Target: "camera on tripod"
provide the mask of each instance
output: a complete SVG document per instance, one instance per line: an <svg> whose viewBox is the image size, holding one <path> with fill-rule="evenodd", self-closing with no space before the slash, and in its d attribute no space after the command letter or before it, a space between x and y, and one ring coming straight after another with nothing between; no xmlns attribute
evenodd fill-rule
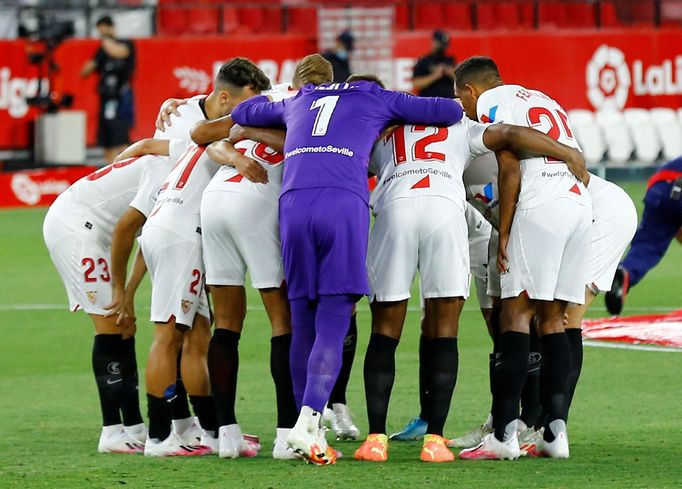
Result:
<svg viewBox="0 0 682 489"><path fill-rule="evenodd" d="M70 107L73 102L73 96L69 94L57 94L51 90L43 91L42 86L44 78L47 78L49 85L53 86L54 76L60 69L54 58L54 51L62 42L74 36L75 32L74 21L57 20L51 15L41 14L38 18L38 28L32 31L20 25L19 36L31 42L27 48L27 55L30 63L38 66L39 74L36 95L25 100L28 105L38 107L49 113L57 112L61 107Z"/></svg>

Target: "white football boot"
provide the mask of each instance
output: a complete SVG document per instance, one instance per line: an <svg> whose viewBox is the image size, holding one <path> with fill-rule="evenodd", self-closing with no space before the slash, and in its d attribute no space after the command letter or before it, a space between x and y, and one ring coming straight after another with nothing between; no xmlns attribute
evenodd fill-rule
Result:
<svg viewBox="0 0 682 489"><path fill-rule="evenodd" d="M146 441L148 431L146 425L143 423L138 423L140 424L129 426L124 426L124 430L128 435L139 443L143 445Z"/></svg>
<svg viewBox="0 0 682 489"><path fill-rule="evenodd" d="M157 457L193 456L200 456L212 454L211 448L197 444L191 445L185 443L182 437L171 431L170 435L166 439L162 441L155 440L148 438L145 444L144 451L144 456Z"/></svg>
<svg viewBox="0 0 682 489"><path fill-rule="evenodd" d="M220 458L236 458L240 457L249 458L257 456L261 446L257 437L250 435L243 435L238 424L232 424L219 427L218 444L218 453Z"/></svg>
<svg viewBox="0 0 682 489"><path fill-rule="evenodd" d="M219 450L219 439L215 437L213 431L209 433L205 430L203 430L200 442L200 445L210 448L212 454L217 454Z"/></svg>
<svg viewBox="0 0 682 489"><path fill-rule="evenodd" d="M570 454L566 425L563 420L558 419L549 423L549 428L555 437L552 442L545 441L543 436L539 439L534 449L528 451L528 455L532 457L544 457L562 459L568 459Z"/></svg>
<svg viewBox="0 0 682 489"><path fill-rule="evenodd" d="M308 462L319 465L323 465L334 464L336 460L336 452L328 446L324 436L324 431L321 427L321 414L308 406L302 406L296 425L291 430L287 438L287 444L292 450L300 455Z"/></svg>
<svg viewBox="0 0 682 489"><path fill-rule="evenodd" d="M353 421L351 413L347 405L339 403L334 403L332 406L332 414L330 426L335 436L337 441L344 440L356 441L359 436L359 430Z"/></svg>
<svg viewBox="0 0 682 489"><path fill-rule="evenodd" d="M469 448L474 447L481 443L484 437L493 431L492 422L492 415L489 415L485 423L477 427L470 432L460 437L452 439L447 443L447 447L460 448Z"/></svg>
<svg viewBox="0 0 682 489"><path fill-rule="evenodd" d="M126 433L122 424L103 427L98 445L98 453L125 453L129 454L142 453L144 450L144 444L140 443L133 437Z"/></svg>
<svg viewBox="0 0 682 489"><path fill-rule="evenodd" d="M181 437L185 444L192 445L196 445L200 444L201 438L203 431L197 417L192 416L184 419L172 420L173 432Z"/></svg>
<svg viewBox="0 0 682 489"><path fill-rule="evenodd" d="M498 441L493 432L486 435L478 446L471 448L462 450L458 457L463 460L514 460L518 459L520 455L520 451L517 437L515 436L505 442Z"/></svg>
<svg viewBox="0 0 682 489"><path fill-rule="evenodd" d="M282 460L291 460L300 459L301 457L289 447L286 441L291 429L283 428L276 428L276 436L273 447L272 454L273 459Z"/></svg>

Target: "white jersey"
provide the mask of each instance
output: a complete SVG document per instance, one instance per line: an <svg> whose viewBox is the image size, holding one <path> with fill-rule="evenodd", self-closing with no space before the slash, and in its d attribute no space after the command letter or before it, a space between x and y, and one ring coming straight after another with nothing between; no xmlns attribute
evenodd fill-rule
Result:
<svg viewBox="0 0 682 489"><path fill-rule="evenodd" d="M443 197L455 202L464 212L465 206L465 193L462 177L465 168L475 157L490 151L483 143L483 136L486 126L464 118L460 123L447 127L408 125L398 127L392 134L376 143L370 160L369 171L377 175L377 185L371 195L370 206L376 216L387 203L396 199L422 196L426 195Z"/></svg>
<svg viewBox="0 0 682 489"><path fill-rule="evenodd" d="M498 166L496 156L492 153L488 153L474 159L469 165L464 172L463 177L467 200L495 229L499 229L499 203L498 180Z"/></svg>
<svg viewBox="0 0 682 489"><path fill-rule="evenodd" d="M190 131L196 123L207 119L206 115L201 105L207 96L202 94L193 97L189 99L187 104L181 105L177 109L181 116L171 114L170 119L171 125L166 127L165 131L156 130L154 134L154 139L179 139L187 142L191 141Z"/></svg>
<svg viewBox="0 0 682 489"><path fill-rule="evenodd" d="M245 178L233 167L225 165L220 167L206 187L204 192L222 191L261 196L276 203L279 197L282 183L283 167L282 163L284 159L283 155L262 143L258 143L250 140L243 140L234 144L235 149L239 150L247 157L252 159L261 165L268 173L268 184L255 183Z"/></svg>
<svg viewBox="0 0 682 489"><path fill-rule="evenodd" d="M69 202L69 207L74 211L72 215L62 217L75 224L78 228L82 227L95 233L99 237L109 242L115 225L126 210L138 192L139 182L146 182L158 175L165 175L170 169L171 164L169 158L153 155L131 158L105 166L77 181L57 198L62 203Z"/></svg>
<svg viewBox="0 0 682 489"><path fill-rule="evenodd" d="M505 123L533 128L568 146L580 149L571 130L565 111L558 103L543 93L535 90L530 90L518 85L502 85L486 91L477 100L477 113L480 121L485 122ZM534 157L521 154L521 187L517 209L527 209L539 206L560 198L568 198L584 205L589 205L589 197L584 187L570 172L564 162L544 157Z"/></svg>
<svg viewBox="0 0 682 489"><path fill-rule="evenodd" d="M152 225L161 226L181 235L189 235L200 230L200 207L203 191L217 171L220 166L209 158L205 147L190 143L179 157L171 150L171 159L177 162L164 181L157 200L144 226Z"/></svg>

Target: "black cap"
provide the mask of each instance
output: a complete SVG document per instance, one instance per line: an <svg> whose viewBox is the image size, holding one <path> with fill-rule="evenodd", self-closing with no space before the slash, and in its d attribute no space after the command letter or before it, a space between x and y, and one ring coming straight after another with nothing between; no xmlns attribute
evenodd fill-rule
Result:
<svg viewBox="0 0 682 489"><path fill-rule="evenodd" d="M338 41L344 45L347 51L352 52L354 47L354 38L350 31L346 30L341 33L337 38Z"/></svg>
<svg viewBox="0 0 682 489"><path fill-rule="evenodd" d="M449 44L450 40L450 36L444 31L440 30L437 30L433 32L433 40L434 40L447 47Z"/></svg>

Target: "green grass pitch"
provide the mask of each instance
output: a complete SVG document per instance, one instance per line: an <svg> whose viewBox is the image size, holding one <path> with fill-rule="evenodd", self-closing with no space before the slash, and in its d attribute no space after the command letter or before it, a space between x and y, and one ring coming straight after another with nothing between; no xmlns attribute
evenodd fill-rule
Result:
<svg viewBox="0 0 682 489"><path fill-rule="evenodd" d="M682 356L675 353L586 348L584 369L570 419L571 460L521 460L517 462L462 462L429 465L419 462L419 443L392 443L387 464L358 463L351 458L358 443L337 443L346 456L333 467L315 467L296 462L273 461L269 456L274 433L274 394L269 375L269 327L256 293L249 291L250 310L241 343L241 360L237 412L243 431L260 435L265 447L257 459L220 460L216 457L197 459L146 459L142 456L100 455L95 452L101 424L90 362L93 329L90 320L83 314L67 312L65 292L43 246L41 227L45 209L2 211L0 215L0 430L0 487L99 488L128 487L238 487L242 488L329 487L436 487L598 487L681 487L682 380ZM458 382L445 434L458 435L483 421L489 409L487 358L490 345L474 296L465 307L460 326L460 364ZM662 263L629 296L626 312L634 313L682 308L682 246L674 242ZM397 356L398 374L389 413L389 430L396 429L418 412L417 375L418 312L414 301ZM367 429L362 382L362 362L369 334L369 313L365 300L359 307L359 346L349 390L349 403L364 435ZM138 297L138 363L144 367L152 330L147 319L149 286L147 282ZM639 207L644 190L643 184L625 185ZM591 316L606 315L601 298L597 300Z"/></svg>

